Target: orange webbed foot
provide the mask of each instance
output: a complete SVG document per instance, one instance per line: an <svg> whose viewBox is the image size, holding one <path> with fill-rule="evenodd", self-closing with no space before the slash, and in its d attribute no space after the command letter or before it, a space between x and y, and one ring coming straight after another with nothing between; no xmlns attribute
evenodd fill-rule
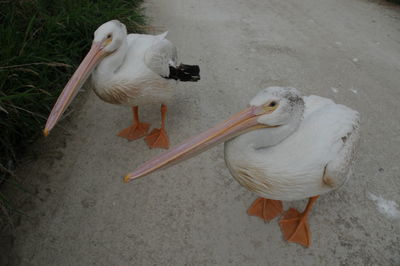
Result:
<svg viewBox="0 0 400 266"><path fill-rule="evenodd" d="M125 138L129 140L135 140L144 136L147 135L148 129L149 131L150 124L140 122L139 117L138 106L134 106L133 108L132 106L133 120L133 124L129 127L124 129L117 134L119 136Z"/></svg>
<svg viewBox="0 0 400 266"><path fill-rule="evenodd" d="M139 122L140 123L136 123L129 127L124 129L118 133L118 136L121 137L125 138L129 140L134 140L138 139L147 135L150 126L151 125L147 123L143 123Z"/></svg>
<svg viewBox="0 0 400 266"><path fill-rule="evenodd" d="M161 148L168 149L169 147L169 139L165 129L165 123L167 110L167 106L163 103L161 106L161 128L159 129L153 129L149 135L145 138L145 140L150 149L151 148Z"/></svg>
<svg viewBox="0 0 400 266"><path fill-rule="evenodd" d="M284 215L282 219L279 222L282 231L284 235L284 237L287 241L297 243L307 247L309 247L311 243L311 236L309 226L307 219L307 215L304 215L293 208L290 208Z"/></svg>
<svg viewBox="0 0 400 266"><path fill-rule="evenodd" d="M159 129L153 129L149 135L147 136L146 136L145 140L149 148L161 148L168 149L169 147L169 140L168 136L166 132L163 128Z"/></svg>
<svg viewBox="0 0 400 266"><path fill-rule="evenodd" d="M282 231L284 235L284 237L287 241L297 243L307 247L311 246L311 235L309 226L308 221L308 214L310 213L312 206L318 198L320 196L315 196L310 198L306 207L302 214L295 209L291 208L285 212L284 216L279 222Z"/></svg>
<svg viewBox="0 0 400 266"><path fill-rule="evenodd" d="M259 217L265 221L270 221L281 214L283 211L282 202L278 200L273 200L260 197L255 200L247 211L248 215L255 216Z"/></svg>

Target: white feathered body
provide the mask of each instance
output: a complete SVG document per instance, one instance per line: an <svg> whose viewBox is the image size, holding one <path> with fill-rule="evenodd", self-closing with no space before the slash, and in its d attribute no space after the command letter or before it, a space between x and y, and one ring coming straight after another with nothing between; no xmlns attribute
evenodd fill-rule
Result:
<svg viewBox="0 0 400 266"><path fill-rule="evenodd" d="M103 100L110 103L131 106L150 103L164 103L174 95L177 81L164 78L169 76L169 66L176 66L177 58L177 52L175 47L170 41L166 39L167 32L159 35L133 34L129 34L117 51L103 59L92 74L92 81L95 93Z"/></svg>
<svg viewBox="0 0 400 266"><path fill-rule="evenodd" d="M345 106L337 104L328 99L317 96L302 97L305 103L303 119L298 127L293 133L276 145L264 148L256 148L249 145L244 145L243 135L225 143L225 161L231 173L240 184L262 197L277 200L296 200L322 194L337 188L344 184L348 178L355 149L359 136L359 113ZM274 130L272 127L264 130Z"/></svg>

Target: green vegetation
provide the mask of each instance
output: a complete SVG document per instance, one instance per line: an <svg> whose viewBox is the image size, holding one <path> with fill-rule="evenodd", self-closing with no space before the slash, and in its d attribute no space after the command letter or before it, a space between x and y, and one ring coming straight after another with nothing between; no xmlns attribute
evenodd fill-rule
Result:
<svg viewBox="0 0 400 266"><path fill-rule="evenodd" d="M71 75L90 46L94 30L103 23L112 19L117 19L126 24L130 32L138 32L145 21L139 5L143 0L2 0L0 4L0 186L6 182L14 185L15 181L11 178L14 166L24 149L40 135L52 106L66 82ZM12 203L0 192L0 213L11 210L15 210Z"/></svg>

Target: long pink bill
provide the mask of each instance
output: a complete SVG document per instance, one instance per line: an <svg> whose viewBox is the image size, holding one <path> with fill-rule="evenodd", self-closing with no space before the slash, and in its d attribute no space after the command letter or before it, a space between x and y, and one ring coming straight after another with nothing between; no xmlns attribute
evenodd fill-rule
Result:
<svg viewBox="0 0 400 266"><path fill-rule="evenodd" d="M66 85L64 89L57 100L49 116L45 127L43 132L46 137L53 128L74 98L79 90L87 79L93 70L104 56L105 56L105 52L102 51L101 43L93 43L90 50Z"/></svg>
<svg viewBox="0 0 400 266"><path fill-rule="evenodd" d="M179 145L151 159L140 166L135 170L124 177L124 181L127 182L147 175L161 168L165 168L179 162L190 158L199 153L216 145L217 144L232 138L246 131L255 127L264 127L257 122L257 118L259 113L259 108L251 105L250 107L234 115L230 118L214 127L200 134L185 141Z"/></svg>

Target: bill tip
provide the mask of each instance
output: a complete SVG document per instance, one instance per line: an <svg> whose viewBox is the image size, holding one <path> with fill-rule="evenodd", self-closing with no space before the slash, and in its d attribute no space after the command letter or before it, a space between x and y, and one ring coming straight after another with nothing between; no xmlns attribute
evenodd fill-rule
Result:
<svg viewBox="0 0 400 266"><path fill-rule="evenodd" d="M124 182L127 183L130 181L130 175L128 174L129 175L125 175L124 178Z"/></svg>

